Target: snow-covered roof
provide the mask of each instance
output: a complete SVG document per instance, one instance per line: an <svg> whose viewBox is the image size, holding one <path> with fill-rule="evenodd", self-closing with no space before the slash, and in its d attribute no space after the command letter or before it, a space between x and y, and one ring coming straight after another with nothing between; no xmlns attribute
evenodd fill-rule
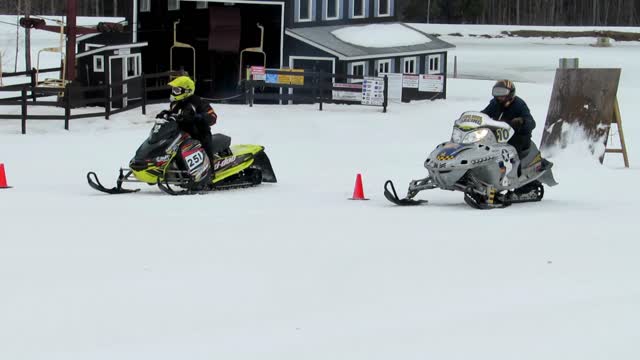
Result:
<svg viewBox="0 0 640 360"><path fill-rule="evenodd" d="M425 33L419 30L408 26L403 23L390 23L386 24L372 24L357 26L350 25L313 27L286 29L285 34L333 55L342 60L354 60L396 56L414 55L440 51L455 47L454 45L441 40L434 36Z"/></svg>
<svg viewBox="0 0 640 360"><path fill-rule="evenodd" d="M399 23L394 23L390 24L371 24L363 26L352 26L344 27L333 31L330 33L342 41L356 46L376 48L395 47L421 45L431 42L431 39L424 34Z"/></svg>

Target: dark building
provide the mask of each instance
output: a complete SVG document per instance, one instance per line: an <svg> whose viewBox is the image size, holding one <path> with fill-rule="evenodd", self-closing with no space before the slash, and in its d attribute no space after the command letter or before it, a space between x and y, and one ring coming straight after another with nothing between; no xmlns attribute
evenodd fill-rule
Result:
<svg viewBox="0 0 640 360"><path fill-rule="evenodd" d="M380 72L443 75L445 90L447 51L452 45L396 21L395 0L245 0L229 1L215 0L203 1L181 0L134 0L127 12L131 30L128 41L119 41L118 44L130 46L131 51L141 54L141 72L148 73L183 70L195 79L198 93L207 97L221 98L238 94L240 80L245 78L245 68L254 65L276 68L312 69L342 74L373 76ZM374 24L394 25L396 29L418 34L426 39L423 43L384 46L347 42L335 35L342 29L371 25ZM438 94L425 94L411 98L437 98Z"/></svg>

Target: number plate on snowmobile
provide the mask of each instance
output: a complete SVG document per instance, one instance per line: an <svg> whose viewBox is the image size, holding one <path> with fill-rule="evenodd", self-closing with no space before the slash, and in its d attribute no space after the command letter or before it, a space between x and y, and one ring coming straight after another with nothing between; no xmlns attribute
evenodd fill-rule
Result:
<svg viewBox="0 0 640 360"><path fill-rule="evenodd" d="M186 163L189 170L192 170L197 167L204 162L204 150L201 149L184 157Z"/></svg>

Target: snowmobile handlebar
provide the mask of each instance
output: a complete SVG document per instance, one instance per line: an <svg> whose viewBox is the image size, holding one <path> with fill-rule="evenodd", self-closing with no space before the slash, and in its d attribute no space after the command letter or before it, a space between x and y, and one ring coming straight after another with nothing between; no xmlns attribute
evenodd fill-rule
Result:
<svg viewBox="0 0 640 360"><path fill-rule="evenodd" d="M179 122L184 119L183 118L181 114L177 114L172 112L168 110L162 110L161 112L157 114L155 118L158 119L163 119L169 121L174 121Z"/></svg>

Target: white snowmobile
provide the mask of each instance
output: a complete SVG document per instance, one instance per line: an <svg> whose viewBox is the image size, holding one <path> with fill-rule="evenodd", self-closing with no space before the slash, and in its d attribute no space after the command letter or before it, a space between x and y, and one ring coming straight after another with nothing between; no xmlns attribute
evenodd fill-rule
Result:
<svg viewBox="0 0 640 360"><path fill-rule="evenodd" d="M396 205L416 205L426 203L426 200L413 200L420 191L437 188L463 192L466 203L476 209L485 209L505 207L514 203L540 201L544 194L543 184L550 186L557 185L551 170L553 164L542 157L533 141L521 160L515 148L507 143L514 134L514 130L506 123L493 120L484 113L473 111L465 112L455 121L451 140L439 145L433 150L424 163L429 174L426 178L410 181L407 197L399 199L393 184L389 179L385 184L384 196Z"/></svg>

